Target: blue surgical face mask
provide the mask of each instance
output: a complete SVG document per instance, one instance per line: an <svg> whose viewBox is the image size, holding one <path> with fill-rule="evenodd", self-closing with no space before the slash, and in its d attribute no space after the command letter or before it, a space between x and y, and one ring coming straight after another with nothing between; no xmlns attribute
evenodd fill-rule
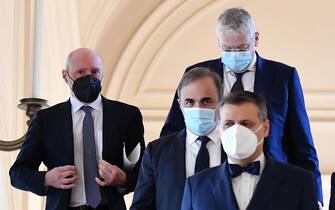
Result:
<svg viewBox="0 0 335 210"><path fill-rule="evenodd" d="M222 51L222 55L221 59L222 63L226 66L231 70L236 73L240 73L244 71L252 61L252 53L249 51L231 51L233 52Z"/></svg>
<svg viewBox="0 0 335 210"><path fill-rule="evenodd" d="M215 128L216 124L215 109L201 108L184 108L183 111L186 127L192 132L197 135L201 136L206 135L212 131Z"/></svg>

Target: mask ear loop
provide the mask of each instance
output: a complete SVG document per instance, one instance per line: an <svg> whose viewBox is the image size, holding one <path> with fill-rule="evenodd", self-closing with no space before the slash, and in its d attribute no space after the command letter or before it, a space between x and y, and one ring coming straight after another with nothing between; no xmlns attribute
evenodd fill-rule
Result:
<svg viewBox="0 0 335 210"><path fill-rule="evenodd" d="M259 131L263 126L264 123L261 123L259 127L254 131L253 132L255 133Z"/></svg>
<svg viewBox="0 0 335 210"><path fill-rule="evenodd" d="M73 87L74 81L72 77L70 75L68 70L67 73L67 74L70 79L72 82L72 88L69 83L69 86L73 93Z"/></svg>
<svg viewBox="0 0 335 210"><path fill-rule="evenodd" d="M262 124L254 131L252 132L256 133L257 132L263 127L264 123L260 123ZM258 147L264 140L264 138L263 136L262 140L260 140L257 144ZM255 133L255 135L256 135L256 134Z"/></svg>
<svg viewBox="0 0 335 210"><path fill-rule="evenodd" d="M70 75L68 70L67 73L72 82L74 83L74 81L72 77Z"/></svg>

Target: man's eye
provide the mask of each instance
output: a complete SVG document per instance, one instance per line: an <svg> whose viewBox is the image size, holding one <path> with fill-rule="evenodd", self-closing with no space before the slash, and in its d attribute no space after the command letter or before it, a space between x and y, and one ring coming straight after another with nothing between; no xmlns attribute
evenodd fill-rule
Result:
<svg viewBox="0 0 335 210"><path fill-rule="evenodd" d="M207 105L212 103L212 101L210 100L205 100L203 103Z"/></svg>
<svg viewBox="0 0 335 210"><path fill-rule="evenodd" d="M223 51L228 52L232 52L234 50L230 49L223 49Z"/></svg>
<svg viewBox="0 0 335 210"><path fill-rule="evenodd" d="M186 100L185 103L187 105L193 104L193 101L189 100Z"/></svg>
<svg viewBox="0 0 335 210"><path fill-rule="evenodd" d="M234 123L232 122L228 122L224 123L223 127L226 128L228 128L234 125Z"/></svg>
<svg viewBox="0 0 335 210"><path fill-rule="evenodd" d="M91 72L92 75L96 75L100 73L99 69L92 69Z"/></svg>
<svg viewBox="0 0 335 210"><path fill-rule="evenodd" d="M244 122L246 123L241 123L241 125L246 127L250 129L252 128L252 124L250 123Z"/></svg>

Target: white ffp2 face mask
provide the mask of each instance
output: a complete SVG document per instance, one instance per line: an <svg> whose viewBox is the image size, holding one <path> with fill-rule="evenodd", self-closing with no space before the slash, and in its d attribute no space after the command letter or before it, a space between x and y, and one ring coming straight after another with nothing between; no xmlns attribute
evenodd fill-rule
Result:
<svg viewBox="0 0 335 210"><path fill-rule="evenodd" d="M256 134L254 133L260 130L262 128L263 124L262 124L254 131L251 130L244 126L237 124L236 124L232 126L223 131L222 131L220 127L220 132L221 142L224 150L227 154L235 159L241 160L249 157L255 152L258 145L262 143L263 139L262 139L259 143Z"/></svg>

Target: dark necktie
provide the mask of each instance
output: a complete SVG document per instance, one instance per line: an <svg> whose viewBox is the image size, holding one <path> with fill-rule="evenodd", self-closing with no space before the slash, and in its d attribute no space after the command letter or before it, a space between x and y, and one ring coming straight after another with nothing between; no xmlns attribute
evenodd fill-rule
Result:
<svg viewBox="0 0 335 210"><path fill-rule="evenodd" d="M209 168L209 154L208 150L206 146L207 144L210 140L211 139L206 136L201 136L197 139L201 141L201 146L198 153L196 158L195 169L195 173L199 172L205 169Z"/></svg>
<svg viewBox="0 0 335 210"><path fill-rule="evenodd" d="M246 172L251 174L254 175L259 175L260 173L260 161L256 161L251 163L246 166L241 166L237 164L229 164L229 172L232 178L239 176L242 172Z"/></svg>
<svg viewBox="0 0 335 210"><path fill-rule="evenodd" d="M241 73L234 73L236 77L236 81L233 85L231 89L231 92L238 91L243 91L244 89L242 79L243 74L249 71L247 70Z"/></svg>
<svg viewBox="0 0 335 210"><path fill-rule="evenodd" d="M96 151L95 141L94 134L94 126L93 119L91 114L92 108L88 106L84 106L80 108L85 112L85 116L83 122L83 129L82 127L83 135L83 154L84 176L85 188L86 198L86 202L90 207L96 208L100 204L102 199L100 190L99 186L96 182L94 178L98 176L98 169Z"/></svg>

